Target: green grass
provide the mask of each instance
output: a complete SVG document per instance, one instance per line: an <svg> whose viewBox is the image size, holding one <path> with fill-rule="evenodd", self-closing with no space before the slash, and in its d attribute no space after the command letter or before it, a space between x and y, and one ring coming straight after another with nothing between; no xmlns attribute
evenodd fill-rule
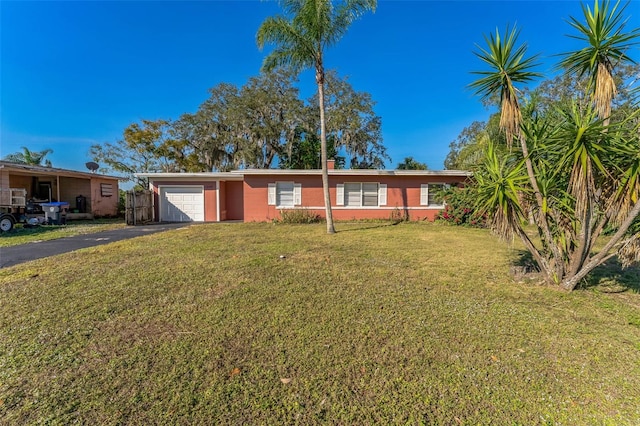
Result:
<svg viewBox="0 0 640 426"><path fill-rule="evenodd" d="M32 242L49 240L72 236L92 233L121 228L126 226L122 219L98 219L94 220L89 220L71 221L64 225L42 225L35 227L25 227L21 224L17 224L10 232L0 232L0 247L5 247L23 244Z"/></svg>
<svg viewBox="0 0 640 426"><path fill-rule="evenodd" d="M200 225L101 246L0 270L0 423L93 424L503 424L640 425L640 296L629 284L623 293L605 293L596 285L568 294L548 287L513 281L509 270L521 253L500 243L483 230L410 223L395 225L373 224L339 224L336 236L326 236L324 225L278 225L268 224Z"/></svg>

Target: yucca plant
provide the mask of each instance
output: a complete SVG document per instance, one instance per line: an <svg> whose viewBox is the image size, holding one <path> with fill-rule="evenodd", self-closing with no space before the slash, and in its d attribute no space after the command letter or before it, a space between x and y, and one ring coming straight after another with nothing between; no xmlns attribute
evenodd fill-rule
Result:
<svg viewBox="0 0 640 426"><path fill-rule="evenodd" d="M579 30L589 46L577 52L567 54L560 64L567 72L590 79L586 103L581 96L555 110L538 111L534 101L527 104L515 86L529 81L538 74L529 69L535 64L532 58L525 58L525 45L515 47L517 31L508 29L506 38L501 38L497 30L495 36L485 37L489 47L475 54L492 69L479 72L483 77L470 85L484 98L500 93L501 126L507 137L520 141L521 162L499 160L493 147L487 151L484 167L477 175L479 205L489 214L492 227L501 237L519 237L531 253L546 281L571 291L593 269L618 254L624 267L640 260L640 237L636 219L640 213L640 174L639 109L637 105L616 114L612 123L611 107L616 91L612 75L617 64L632 61L627 52L640 36L638 28L624 33L623 7L604 1L596 2L593 10L583 5L586 24L572 17L569 23ZM541 242L536 244L525 234L523 226L527 209L537 227ZM596 243L605 230L611 227L616 230L600 250L596 249Z"/></svg>
<svg viewBox="0 0 640 426"><path fill-rule="evenodd" d="M624 4L621 8L619 1L612 5L609 0L594 1L593 9L586 5L581 5L585 21L583 22L571 16L569 23L578 33L570 36L586 43L585 47L578 51L561 54L565 57L558 66L569 73L576 74L580 77L587 75L589 79L590 89L595 108L600 118L607 120L611 114L611 104L617 93L613 72L614 68L628 62L634 62L630 57L630 51L634 45L638 44L638 36L640 36L640 29L634 29L628 32L623 32L627 22L623 14L629 3Z"/></svg>

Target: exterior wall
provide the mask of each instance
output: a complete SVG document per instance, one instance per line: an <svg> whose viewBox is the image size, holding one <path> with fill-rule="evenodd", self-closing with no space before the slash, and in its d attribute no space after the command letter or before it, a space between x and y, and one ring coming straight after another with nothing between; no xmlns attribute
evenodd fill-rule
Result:
<svg viewBox="0 0 640 426"><path fill-rule="evenodd" d="M399 214L408 216L412 220L434 220L442 208L437 207L420 205L420 188L422 184L432 184L441 183L456 184L464 181L464 177L446 176L385 176L381 175L371 176L357 176L335 175L329 177L330 185L330 193L333 215L335 220L369 219L389 219L392 215ZM292 181L301 185L301 206L295 208L304 208L321 216L325 217L323 192L320 175L273 175L269 176L245 175L245 180L243 188L244 202L244 221L269 221L280 217L280 208L273 205L268 205L268 184L279 181L286 182ZM336 186L348 182L375 182L387 185L387 202L385 206L371 207L353 207L336 205Z"/></svg>
<svg viewBox="0 0 640 426"><path fill-rule="evenodd" d="M219 220L222 221L227 220L226 194L226 182L222 181L218 181L218 201L220 205L220 216Z"/></svg>
<svg viewBox="0 0 640 426"><path fill-rule="evenodd" d="M23 188L27 190L27 200L33 198L32 185L32 177L24 175L12 175L8 173L10 172L5 172L8 177L9 182L8 187L13 188ZM5 187L3 183L3 188Z"/></svg>
<svg viewBox="0 0 640 426"><path fill-rule="evenodd" d="M11 174L9 171L9 187L14 188L23 188L27 190L27 194L26 196L27 200L36 198L38 192L34 193L34 180L35 178L36 185L35 189L37 192L37 183L46 183L50 184L51 190L51 199L47 201L65 201L67 200L62 199L62 193L60 199L62 200L58 200L58 191L57 180L55 176L34 176L22 174Z"/></svg>
<svg viewBox="0 0 640 426"><path fill-rule="evenodd" d="M106 179L97 177L90 180L90 195L87 196L87 205L91 212L95 216L114 216L118 214L118 204L119 198L118 181L113 179ZM101 189L101 183L112 184L112 196L102 196ZM71 206L75 206L75 197L78 195L86 196L80 193L72 198Z"/></svg>
<svg viewBox="0 0 640 426"><path fill-rule="evenodd" d="M61 176L58 178L54 176L36 176L37 182L50 184L52 201L57 201L68 202L71 210L76 208L76 197L83 194L87 199L87 206L88 212L98 216L113 216L117 215L118 195L118 181L115 179L97 178L89 179ZM33 176L22 174L17 175L7 173L8 177L8 187L15 188L23 188L27 190L27 199L34 199L33 186ZM100 183L108 183L113 185L113 195L110 197L102 197L100 190ZM58 199L58 191L60 195Z"/></svg>
<svg viewBox="0 0 640 426"><path fill-rule="evenodd" d="M216 185L216 181L203 181L199 180L187 181L158 181L154 180L151 185L152 186L154 205L154 217L156 221L160 221L159 208L160 203L159 192L159 186L191 186L196 185L204 187L204 217L206 222L213 222L217 221L217 210L216 197L217 190Z"/></svg>
<svg viewBox="0 0 640 426"><path fill-rule="evenodd" d="M81 195L87 198L86 199L87 213L93 213L92 199L95 197L92 197L92 184L90 179L85 179L66 177L60 177L60 201L67 202L71 211L76 208L76 197Z"/></svg>
<svg viewBox="0 0 640 426"><path fill-rule="evenodd" d="M243 195L244 191L244 182L240 181L229 181L225 182L224 181L226 194L225 193L226 211L227 213L226 220L243 220L245 215L244 206L244 199Z"/></svg>
<svg viewBox="0 0 640 426"><path fill-rule="evenodd" d="M9 192L9 188L14 188L10 184L9 174L7 171L0 169L0 206L11 206L12 202L11 193ZM22 186L18 188L23 188Z"/></svg>
<svg viewBox="0 0 640 426"><path fill-rule="evenodd" d="M8 171L7 171L0 169L0 188L5 189L12 188L10 185L10 180Z"/></svg>
<svg viewBox="0 0 640 426"><path fill-rule="evenodd" d="M87 212L100 216L115 216L118 212L118 182L117 178L78 172L24 165L8 166L4 162L0 172L0 179L3 188L24 188L27 192L26 199L68 202L71 210L76 208L76 197L81 195L87 198ZM100 183L107 183L112 185L112 195L102 197ZM43 192L38 196L39 187L47 183L51 190L50 195Z"/></svg>

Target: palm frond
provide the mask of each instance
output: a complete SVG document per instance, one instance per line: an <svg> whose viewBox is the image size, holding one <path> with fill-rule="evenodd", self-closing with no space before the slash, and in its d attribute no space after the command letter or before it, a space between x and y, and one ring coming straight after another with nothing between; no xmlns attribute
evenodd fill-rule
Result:
<svg viewBox="0 0 640 426"><path fill-rule="evenodd" d="M335 15L334 26L336 30L334 39L332 39L330 44L333 44L341 38L348 27L355 21L361 17L361 16L370 11L375 12L377 5L377 0L345 0L344 2L340 3L336 9Z"/></svg>
<svg viewBox="0 0 640 426"><path fill-rule="evenodd" d="M263 63L263 70L270 71L280 66L289 65L296 71L314 65L316 54L316 50L314 45L305 34L304 28L299 28L282 16L278 16L267 18L260 27L256 36L257 44L261 50L267 44L274 44L277 46L265 59Z"/></svg>
<svg viewBox="0 0 640 426"><path fill-rule="evenodd" d="M586 47L578 51L560 54L564 57L559 63L559 67L564 69L566 73L576 74L580 77L586 74L589 79L589 85L597 112L601 118L608 118L611 112L611 103L617 94L617 90L613 76L613 71L616 66L625 63L636 63L629 55L633 47L639 43L640 27L624 32L627 21L622 14L629 3L620 6L619 0L613 6L609 0L595 0L593 9L583 4L582 9L585 22L580 21L572 16L569 21L570 26L577 30L577 34L569 37L580 40L586 43Z"/></svg>
<svg viewBox="0 0 640 426"><path fill-rule="evenodd" d="M622 247L619 252L618 256L623 268L629 267L634 264L640 264L640 233L636 233L629 238L624 242Z"/></svg>
<svg viewBox="0 0 640 426"><path fill-rule="evenodd" d="M490 142L487 146L485 161L480 169L475 175L477 192L476 206L480 214L488 214L490 228L502 239L511 240L517 232L521 222L524 218L523 210L521 204L521 194L528 192L526 185L528 178L524 172L523 161L514 162L509 156L500 156L494 144Z"/></svg>
<svg viewBox="0 0 640 426"><path fill-rule="evenodd" d="M500 128L505 132L509 146L515 136L519 133L519 129L522 118L518 101L518 92L514 84L528 82L542 75L531 70L537 65L537 55L525 58L527 47L526 43L516 47L517 38L519 34L519 29L507 27L504 38L496 28L495 33L484 37L487 45L487 49L477 46L479 50L473 53L491 69L471 73L484 76L468 85L475 90L475 93L485 99L499 94L501 107Z"/></svg>

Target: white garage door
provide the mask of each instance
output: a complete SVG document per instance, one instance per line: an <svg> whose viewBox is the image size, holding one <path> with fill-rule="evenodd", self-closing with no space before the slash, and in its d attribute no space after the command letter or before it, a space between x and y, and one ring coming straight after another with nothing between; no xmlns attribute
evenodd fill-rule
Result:
<svg viewBox="0 0 640 426"><path fill-rule="evenodd" d="M204 221L204 192L202 186L182 186L170 187L166 186L160 188L160 221L177 222Z"/></svg>

